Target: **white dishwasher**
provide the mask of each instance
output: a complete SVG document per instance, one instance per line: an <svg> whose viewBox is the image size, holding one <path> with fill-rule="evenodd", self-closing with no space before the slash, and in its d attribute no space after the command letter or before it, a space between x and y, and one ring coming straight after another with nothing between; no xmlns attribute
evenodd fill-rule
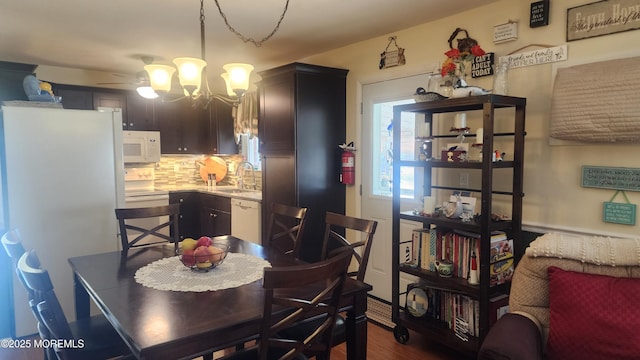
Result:
<svg viewBox="0 0 640 360"><path fill-rule="evenodd" d="M254 201L245 199L231 198L231 235L244 240L250 241L257 244L261 244L261 203L258 201Z"/></svg>

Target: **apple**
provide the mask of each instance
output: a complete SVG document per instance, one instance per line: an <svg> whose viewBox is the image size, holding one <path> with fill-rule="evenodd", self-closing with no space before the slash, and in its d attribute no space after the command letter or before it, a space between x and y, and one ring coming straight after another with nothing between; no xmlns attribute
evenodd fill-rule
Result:
<svg viewBox="0 0 640 360"><path fill-rule="evenodd" d="M211 253L208 247L209 246L198 246L194 251L195 261L196 259L196 264L207 262L209 262L210 264Z"/></svg>
<svg viewBox="0 0 640 360"><path fill-rule="evenodd" d="M194 250L197 246L197 242L195 239L191 238L185 238L181 243L183 251L188 250Z"/></svg>
<svg viewBox="0 0 640 360"><path fill-rule="evenodd" d="M192 266L195 264L195 260L194 251L193 249L183 249L182 256L182 262L187 266Z"/></svg>
<svg viewBox="0 0 640 360"><path fill-rule="evenodd" d="M212 263L216 263L224 259L224 251L221 249L212 245L208 247L209 252L211 253L210 260Z"/></svg>
<svg viewBox="0 0 640 360"><path fill-rule="evenodd" d="M196 247L204 246L207 247L211 245L212 245L212 241L210 237L204 236L202 236L197 240Z"/></svg>
<svg viewBox="0 0 640 360"><path fill-rule="evenodd" d="M206 262L202 262L196 263L196 266L199 268L208 268L213 266L213 264L209 261L204 261Z"/></svg>

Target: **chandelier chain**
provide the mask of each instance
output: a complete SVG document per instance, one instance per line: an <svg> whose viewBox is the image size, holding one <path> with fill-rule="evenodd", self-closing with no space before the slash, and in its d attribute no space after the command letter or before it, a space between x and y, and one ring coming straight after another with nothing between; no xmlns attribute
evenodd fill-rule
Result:
<svg viewBox="0 0 640 360"><path fill-rule="evenodd" d="M270 39L279 29L280 25L283 20L288 9L289 0L287 0L282 13L276 25L269 35L258 41L253 38L244 36L231 25L228 20L226 15L221 8L218 0L214 0L220 14L229 30L233 33L237 35L244 43L249 42L253 43L257 47L261 47L263 43Z"/></svg>
<svg viewBox="0 0 640 360"><path fill-rule="evenodd" d="M202 60L206 60L205 57L205 21L204 4L204 0L200 0L200 19L201 41L201 56Z"/></svg>

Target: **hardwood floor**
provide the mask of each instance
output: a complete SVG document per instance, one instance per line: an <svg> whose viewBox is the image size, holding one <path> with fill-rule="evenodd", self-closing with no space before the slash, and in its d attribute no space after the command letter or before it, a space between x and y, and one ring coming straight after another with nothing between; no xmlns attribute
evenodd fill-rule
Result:
<svg viewBox="0 0 640 360"><path fill-rule="evenodd" d="M407 344L399 344L395 339L391 330L382 327L370 322L368 326L368 336L367 359L372 360L410 359L431 360L461 360L466 359L456 352L428 339L420 334L410 331L410 338ZM2 347L0 350L0 360L43 360L43 353L42 349L9 349ZM344 343L335 347L332 352L332 360L346 360L346 347Z"/></svg>
<svg viewBox="0 0 640 360"><path fill-rule="evenodd" d="M415 359L426 360L467 360L465 357L442 345L428 339L424 336L410 330L410 338L406 345L400 344L395 339L392 331L369 321L368 329L367 350L367 360ZM331 360L346 360L346 345L342 344L337 346L332 349Z"/></svg>

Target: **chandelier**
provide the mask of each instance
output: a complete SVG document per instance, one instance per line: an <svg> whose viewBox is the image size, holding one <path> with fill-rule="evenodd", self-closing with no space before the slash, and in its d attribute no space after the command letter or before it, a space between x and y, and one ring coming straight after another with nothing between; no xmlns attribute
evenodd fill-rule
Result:
<svg viewBox="0 0 640 360"><path fill-rule="evenodd" d="M210 91L206 74L205 45L205 31L204 0L200 0L200 14L201 58L181 57L173 59L175 67L167 65L151 64L143 66L149 75L150 87L165 100L171 88L171 83L174 73L178 72L178 78L185 95L193 101L193 105L207 107L211 101L215 99L234 106L239 103L243 94L249 87L250 74L254 67L248 64L236 63L227 64L222 67L226 72L221 75L225 82L227 91L226 95L215 94Z"/></svg>

